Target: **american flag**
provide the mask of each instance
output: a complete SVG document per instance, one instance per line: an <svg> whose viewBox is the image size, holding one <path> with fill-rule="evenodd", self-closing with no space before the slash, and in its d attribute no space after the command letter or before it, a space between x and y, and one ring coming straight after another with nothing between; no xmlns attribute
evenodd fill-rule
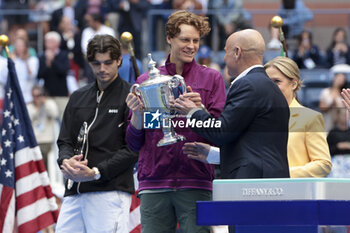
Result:
<svg viewBox="0 0 350 233"><path fill-rule="evenodd" d="M1 134L0 163L0 232L7 233L12 233L16 227L19 233L35 233L46 227L51 225L57 221L58 211L55 198L50 187L48 175L43 162L41 153L36 141L26 107L18 81L13 61L8 58L8 68L9 74L5 90L3 117L2 125L0 130Z"/></svg>
<svg viewBox="0 0 350 233"><path fill-rule="evenodd" d="M138 195L138 191L136 191L135 194L132 195L132 201L130 210L129 223L129 232L132 233L140 233L141 231L141 227L140 208L140 199L136 196ZM133 171L134 177L135 190L138 190L137 168L137 164L136 164Z"/></svg>

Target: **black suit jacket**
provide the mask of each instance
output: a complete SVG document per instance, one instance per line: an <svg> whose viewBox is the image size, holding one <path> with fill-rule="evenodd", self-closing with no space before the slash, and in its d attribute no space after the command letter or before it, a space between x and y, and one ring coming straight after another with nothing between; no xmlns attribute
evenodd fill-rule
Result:
<svg viewBox="0 0 350 233"><path fill-rule="evenodd" d="M221 147L220 159L221 173L222 178L276 178L289 177L289 172L287 156L289 109L287 101L278 87L268 77L263 67L259 67L253 69L245 76L235 82L231 87L228 93L224 110L220 116L221 126L219 129L204 129L196 128L192 130ZM202 120L206 120L211 117L206 111L198 111L193 114L191 119Z"/></svg>
<svg viewBox="0 0 350 233"><path fill-rule="evenodd" d="M118 29L122 28L129 27L133 28L135 31L140 32L142 29L142 19L145 15L149 6L149 4L147 0L141 0L137 2L139 3L131 3L130 1L130 9L127 11L125 11L119 7L122 0L107 0L107 6L109 11L119 12L120 15Z"/></svg>
<svg viewBox="0 0 350 233"><path fill-rule="evenodd" d="M39 64L38 79L44 79L44 86L49 93L50 96L68 96L68 90L66 78L69 70L70 69L70 65L68 57L68 52L61 49L55 57L50 68L46 64L46 57L44 52L39 58Z"/></svg>
<svg viewBox="0 0 350 233"><path fill-rule="evenodd" d="M59 8L52 12L51 16L50 25L50 31L58 31L58 27L63 15L63 8Z"/></svg>

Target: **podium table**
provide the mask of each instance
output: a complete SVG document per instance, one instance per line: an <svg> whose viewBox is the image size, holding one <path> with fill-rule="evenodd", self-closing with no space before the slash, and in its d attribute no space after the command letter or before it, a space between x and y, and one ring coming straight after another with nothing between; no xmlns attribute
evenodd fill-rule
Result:
<svg viewBox="0 0 350 233"><path fill-rule="evenodd" d="M213 201L201 201L197 202L197 225L236 225L236 233L318 233L318 225L350 225L350 179L312 178L303 178L301 179L268 179L246 180L214 180L213 187Z"/></svg>

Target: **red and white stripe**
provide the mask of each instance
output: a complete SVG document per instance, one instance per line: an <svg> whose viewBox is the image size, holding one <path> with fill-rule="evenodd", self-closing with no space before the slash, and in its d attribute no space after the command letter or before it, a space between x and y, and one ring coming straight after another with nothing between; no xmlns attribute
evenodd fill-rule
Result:
<svg viewBox="0 0 350 233"><path fill-rule="evenodd" d="M141 231L141 224L140 205L140 199L136 196L138 195L138 191L136 191L132 196L132 200L131 204L129 220L129 232L132 233L140 233ZM135 190L138 190L138 185L137 172L134 172L134 182Z"/></svg>
<svg viewBox="0 0 350 233"><path fill-rule="evenodd" d="M137 191L136 193L132 195L132 201L130 210L129 225L129 229L130 233L140 233L141 231L141 226L140 217L141 219L140 212L140 200L137 196Z"/></svg>
<svg viewBox="0 0 350 233"><path fill-rule="evenodd" d="M16 152L14 160L15 160L15 174L16 182L15 186L16 190L16 199L14 198L14 194L12 194L11 200L8 206L6 215L3 233L12 233L15 217L14 209L17 209L16 217L17 223L18 233L35 233L51 225L56 222L58 215L58 209L55 198L50 187L48 174L47 174L44 163L41 156L40 148L38 146L34 148L25 148ZM9 190L2 190L2 194L5 193L4 198L8 198L10 194ZM1 205L3 205L3 196L1 196Z"/></svg>
<svg viewBox="0 0 350 233"><path fill-rule="evenodd" d="M8 233L12 233L14 227L15 205L15 199L14 190L11 188L0 184L0 210L4 210L5 211L0 211L0 231L2 228L1 232L5 233L10 232Z"/></svg>

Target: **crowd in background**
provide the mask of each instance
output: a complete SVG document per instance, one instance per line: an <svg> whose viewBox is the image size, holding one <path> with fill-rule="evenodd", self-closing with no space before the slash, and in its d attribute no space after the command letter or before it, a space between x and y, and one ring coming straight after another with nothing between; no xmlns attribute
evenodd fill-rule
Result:
<svg viewBox="0 0 350 233"><path fill-rule="evenodd" d="M197 63L213 68L221 72L228 88L233 78L227 74L223 59L219 59L220 53L224 48L224 43L228 35L236 31L248 28L253 28L251 14L243 8L243 0L175 0L159 1L137 0L105 0L23 1L18 6L17 1L1 0L0 5L2 9L29 9L42 10L39 19L32 15L11 13L2 15L1 32L9 35L10 39L9 50L15 63L20 83L26 103L31 105L38 112L43 111L39 106L44 104L37 104L38 95L34 92L41 88L40 94L54 100L58 111L57 116L46 116L50 118L56 118L59 125L69 95L78 88L89 82L94 81L91 69L86 60L86 45L92 36L98 34L109 34L118 38L125 31L131 32L133 36L133 46L139 68L141 72L145 66L142 56L145 50L153 51L159 64L165 61L167 54L167 49L162 49L163 37L160 33L164 33L164 24L169 14L170 9L174 10L183 9L200 11L204 16L208 10L218 10L223 13L215 15L208 14L210 22L217 22L219 43L219 53L213 53L211 46L211 36L207 36L201 43L197 57ZM322 68L331 68L339 64L350 65L350 52L346 28L334 28L334 32L329 39L329 47L324 51L320 49L310 30L305 27L305 23L315 18L312 11L306 7L302 0L281 0L280 8L277 13L284 19L283 29L288 46L289 55L298 65L301 70L310 70ZM338 111L342 106L340 94L341 89L347 86L347 74L350 69L345 68L342 72L337 72L330 79L329 86L320 92L319 104L316 108L324 114L326 131L328 132L337 127ZM279 55L282 47L279 37L279 30L269 25L270 40L266 42L265 62ZM148 10L165 10L163 14L154 14L146 26L152 28L152 39L151 48L143 48L142 33L146 29L142 27ZM124 43L123 56L125 60L121 69L121 77L129 82L134 83L136 78L130 69L130 57L127 50L128 45ZM32 21L39 22L43 32L42 52L38 41L30 31ZM2 87L6 84L7 71L0 73L0 83ZM6 52L2 51L0 66L5 70ZM34 128L39 132L42 124L33 123Z"/></svg>
<svg viewBox="0 0 350 233"><path fill-rule="evenodd" d="M1 32L10 35L9 51L15 62L20 83L26 103L34 103L35 97L32 93L32 88L38 85L43 86L48 96L53 98L58 108L58 120L62 115L69 95L79 87L94 80L91 69L85 59L87 43L92 36L98 34L109 34L118 38L125 31L131 32L133 36L133 45L139 68L146 67L142 62L142 51L147 50L160 52L163 43L157 34L164 32L164 23L168 16L168 12L162 15L158 14L153 15L151 22L146 25L152 28L153 36L151 48L141 48L145 44L141 42L143 21L146 17L147 10L175 10L180 9L199 10L205 15L206 11L213 9L221 10L222 14L208 15L210 22L217 21L219 44L219 50L223 50L225 41L228 35L239 30L253 27L251 14L243 8L243 0L177 0L159 1L137 0L93 0L85 1L79 0L51 1L21 1L1 0L0 5L2 9L32 9L44 11L39 18L44 37L43 42L43 51L38 51L39 41L30 34L31 22L37 20L34 16L25 14L15 15L14 13L2 15ZM324 51L320 49L311 31L304 26L306 22L312 20L314 16L311 10L306 7L302 0L282 0L278 13L284 20L283 29L288 45L289 55L298 65L301 70L306 69L331 68L338 64L350 65L350 52L346 28L334 28L334 32L329 39L329 47ZM340 98L340 90L347 85L347 74L349 70L345 69L342 80L337 81L339 75L335 75L331 85L320 93L320 101L317 109L324 113L327 132L336 126L335 117L336 113L329 113L335 109L343 107ZM215 69L221 72L228 87L233 77L226 75L223 59L217 59L220 53L213 53L210 44L211 37L207 36L202 42L197 57L198 63ZM265 62L280 54L281 46L278 29L269 26L270 34L270 40L266 41L267 47L265 55ZM130 62L126 61L121 77L133 84L135 77L130 78L129 66ZM168 52L164 48L161 53L163 57L156 57L159 63L163 63ZM7 72L1 72L0 84L4 86L7 76ZM124 44L126 60L130 59L127 50L128 46ZM5 59L0 58L0 66L4 67ZM2 56L6 57L6 53L2 50Z"/></svg>
<svg viewBox="0 0 350 233"><path fill-rule="evenodd" d="M211 48L212 36L208 36L202 41L197 56L197 63L222 72L227 89L234 77L230 77L222 59L218 58L220 53L224 48L227 37L236 31L254 27L251 14L243 8L243 0L167 0L163 1L147 0L30 0L22 1L0 0L0 9L26 9L43 10L39 15L31 14L0 14L0 34L8 34L10 39L9 50L15 64L19 81L33 126L37 141L42 151L45 164L48 168L57 166L49 156L55 149L57 130L70 94L87 83L94 81L93 73L85 58L87 43L92 36L98 34L108 34L118 38L125 30L133 34L133 45L138 66L142 75L145 66L143 58L144 52L149 50L161 54L156 60L160 66L165 60L167 55L167 48L164 48L164 23L169 15L168 11L163 14L155 14L147 24L142 23L146 18L148 10L175 10L181 9L201 11L204 16L208 10L222 10L219 15L208 15L210 22L216 22L218 27L219 53L214 53ZM341 100L341 91L348 86L350 67L350 54L348 38L348 31L344 28L334 28L334 34L329 36L329 45L325 51L320 48L310 29L305 27L305 23L314 18L312 11L306 7L302 0L282 0L278 13L284 20L283 30L288 44L289 57L293 59L301 70L309 70L324 69L329 79L328 85L319 92L319 101L316 107L323 114L328 143L332 157L333 168L332 177L350 177L348 166L350 162L346 157L334 156L350 154L350 133L347 113ZM267 46L264 60L266 62L279 55L282 47L277 29L268 25L271 39L265 42ZM131 83L135 82L136 78L130 66L131 62L127 44L122 43L123 53L123 65L119 69L121 78ZM7 79L6 54L3 49L0 59L0 97L4 96L3 89ZM42 46L36 35L31 32L33 22L38 23L43 31ZM152 41L143 44L143 34L146 30L145 25L151 28ZM150 44L150 48L145 48L145 44ZM336 66L340 68L330 72Z"/></svg>

